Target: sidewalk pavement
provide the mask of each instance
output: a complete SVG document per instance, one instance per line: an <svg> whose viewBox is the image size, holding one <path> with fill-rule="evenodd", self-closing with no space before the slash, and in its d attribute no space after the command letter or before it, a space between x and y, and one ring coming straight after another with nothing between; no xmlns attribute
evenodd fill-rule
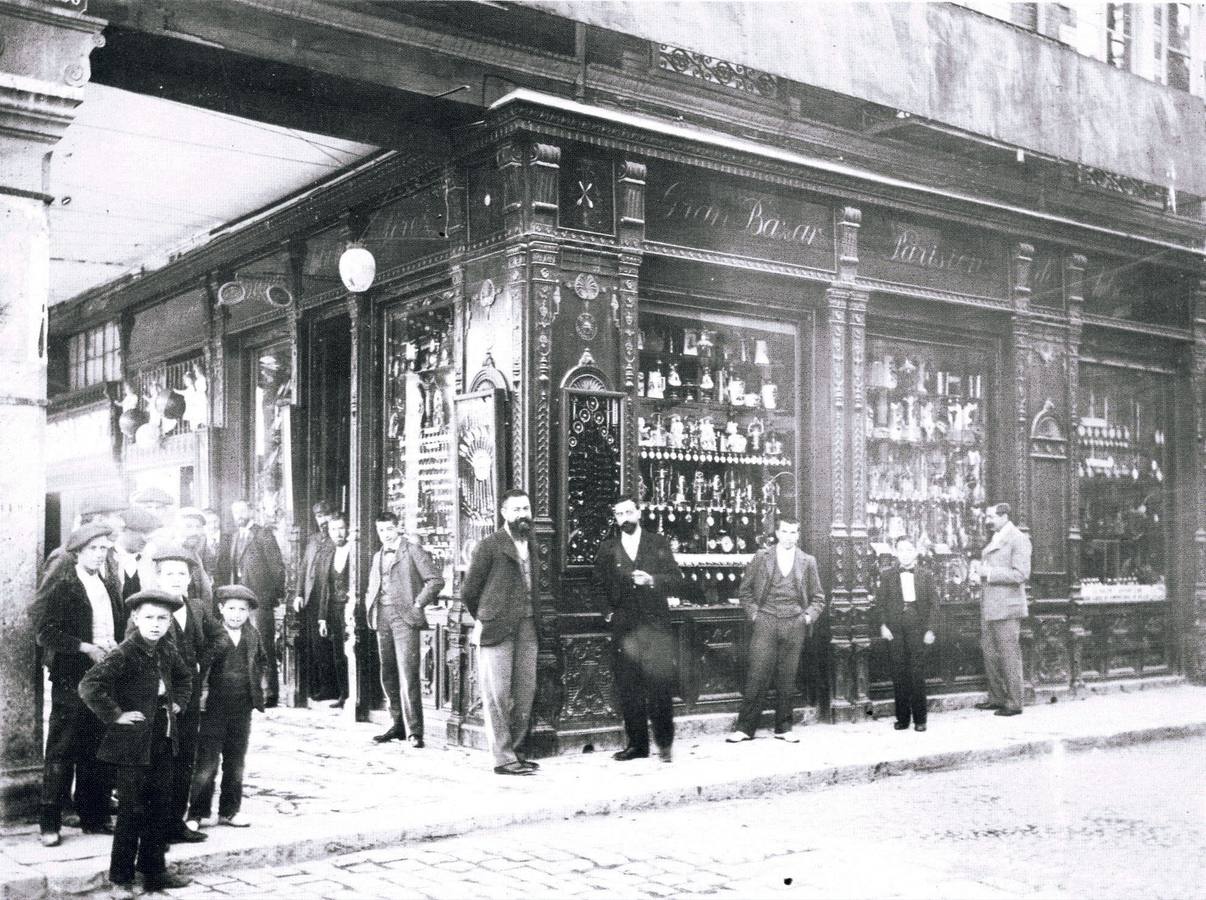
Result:
<svg viewBox="0 0 1206 900"><path fill-rule="evenodd" d="M301 862L346 853L512 825L706 801L753 797L976 765L1027 756L1076 751L1206 734L1206 688L1184 685L1151 690L1132 690L1027 707L1024 715L1007 719L971 709L932 715L927 733L892 730L892 719L799 728L799 745L773 740L764 729L755 741L731 745L715 734L683 734L676 743L672 765L655 759L616 763L608 752L573 754L545 760L536 777L509 778L493 775L487 753L432 744L420 751L398 742L375 746L370 739L380 725L352 723L332 709L276 709L254 719L243 810L252 828L211 827L206 843L173 846L168 859L186 874ZM35 824L0 829L0 898L83 894L104 885L111 839L64 828L60 847L41 848Z"/></svg>

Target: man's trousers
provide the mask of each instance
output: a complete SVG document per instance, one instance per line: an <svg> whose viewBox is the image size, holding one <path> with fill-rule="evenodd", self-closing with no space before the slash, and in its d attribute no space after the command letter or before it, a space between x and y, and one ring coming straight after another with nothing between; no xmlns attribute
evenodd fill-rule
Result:
<svg viewBox="0 0 1206 900"><path fill-rule="evenodd" d="M424 729L420 676L420 642L421 630L407 623L398 607L382 601L378 609L377 634L381 671L381 684L388 700L391 715L395 724L403 724L408 735L423 737Z"/></svg>
<svg viewBox="0 0 1206 900"><path fill-rule="evenodd" d="M672 633L667 625L642 623L631 630L614 634L612 648L615 688L625 727L627 746L642 752L650 750L650 723L657 746L665 750L672 746L674 734L673 711L674 659Z"/></svg>
<svg viewBox="0 0 1206 900"><path fill-rule="evenodd" d="M41 796L40 826L43 833L60 831L63 806L74 778L74 804L82 827L94 827L109 822L109 799L112 771L108 765L97 760L96 754L106 729L86 706L73 685L54 683L52 687Z"/></svg>
<svg viewBox="0 0 1206 900"><path fill-rule="evenodd" d="M518 758L516 751L527 736L536 686L537 639L534 618L525 618L518 623L513 634L497 645L477 647L479 681L490 748L496 767L516 762Z"/></svg>
<svg viewBox="0 0 1206 900"><path fill-rule="evenodd" d="M749 653L749 668L742 703L735 729L752 737L756 731L763 706L764 696L773 679L776 697L774 733L784 733L792 731L796 680L806 629L805 617L802 611L798 616L779 618L763 612L757 615L752 625Z"/></svg>
<svg viewBox="0 0 1206 900"><path fill-rule="evenodd" d="M1021 710L1023 703L1023 668L1020 644L1020 620L1015 618L982 622L981 643L988 685L989 701L1011 710Z"/></svg>
<svg viewBox="0 0 1206 900"><path fill-rule="evenodd" d="M893 638L888 645L894 689L896 722L903 724L925 725L927 720L928 697L926 683L926 674L929 648L924 643L925 625L919 622L910 604L905 604L904 621L893 628Z"/></svg>

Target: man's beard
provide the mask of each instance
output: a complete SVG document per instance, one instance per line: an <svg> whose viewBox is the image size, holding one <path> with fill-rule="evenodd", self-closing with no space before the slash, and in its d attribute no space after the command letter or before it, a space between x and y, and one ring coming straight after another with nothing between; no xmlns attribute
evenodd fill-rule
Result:
<svg viewBox="0 0 1206 900"><path fill-rule="evenodd" d="M629 521L622 523L619 526L624 533L629 535L634 534L638 527L638 523L634 521Z"/></svg>
<svg viewBox="0 0 1206 900"><path fill-rule="evenodd" d="M530 534L532 522L530 518L521 517L513 520L509 525L510 529L515 535L526 538Z"/></svg>

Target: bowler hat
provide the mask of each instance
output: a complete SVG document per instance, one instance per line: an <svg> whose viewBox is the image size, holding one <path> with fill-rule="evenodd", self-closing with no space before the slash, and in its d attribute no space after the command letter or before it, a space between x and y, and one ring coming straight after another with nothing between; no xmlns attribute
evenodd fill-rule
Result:
<svg viewBox="0 0 1206 900"><path fill-rule="evenodd" d="M174 612L183 606L183 599L158 589L145 589L131 595L125 600L125 604L128 609L133 611L148 603L164 607Z"/></svg>
<svg viewBox="0 0 1206 900"><path fill-rule="evenodd" d="M69 536L65 545L66 550L70 552L76 552L83 549L92 541L100 537L111 537L109 527L103 523L97 522L88 524L74 530Z"/></svg>
<svg viewBox="0 0 1206 900"><path fill-rule="evenodd" d="M198 565L196 554L179 544L170 543L156 546L152 554L152 558L155 563L160 563L167 560L177 560L184 561L192 568Z"/></svg>
<svg viewBox="0 0 1206 900"><path fill-rule="evenodd" d="M226 600L236 599L245 601L250 609L256 609L258 605L256 594L244 585L226 585L215 588L215 600L219 605Z"/></svg>
<svg viewBox="0 0 1206 900"><path fill-rule="evenodd" d="M163 524L159 517L144 509L134 506L123 512L122 518L128 530L148 534L162 527Z"/></svg>

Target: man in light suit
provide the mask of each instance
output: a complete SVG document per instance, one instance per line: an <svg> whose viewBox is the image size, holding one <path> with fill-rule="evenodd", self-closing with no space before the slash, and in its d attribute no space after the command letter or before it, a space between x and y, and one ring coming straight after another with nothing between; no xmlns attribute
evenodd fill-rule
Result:
<svg viewBox="0 0 1206 900"><path fill-rule="evenodd" d="M1031 573L1031 541L1010 521L1011 507L1005 503L998 503L986 511L986 521L994 532L979 561L973 563L973 575L983 584L981 642L988 684L988 699L975 705L979 709L991 709L999 716L1021 715L1023 699L1023 670L1019 637L1021 620L1028 615L1026 585Z"/></svg>
<svg viewBox="0 0 1206 900"><path fill-rule="evenodd" d="M800 656L808 629L820 618L826 604L815 558L798 548L799 524L793 517L781 516L776 525L776 545L758 551L745 569L739 588L739 596L751 622L748 676L735 729L725 740L736 743L753 739L757 727L765 691L774 678L776 701L774 738L797 744L800 740L793 732L793 705Z"/></svg>
<svg viewBox="0 0 1206 900"><path fill-rule="evenodd" d="M612 658L616 691L624 721L627 745L612 757L621 762L650 756L650 722L661 761L672 761L673 723L674 653L667 598L680 590L684 581L668 540L664 536L642 531L638 506L631 497L622 497L611 506L619 532L601 543L594 567L594 585L597 596L608 608L607 620L612 627Z"/></svg>
<svg viewBox="0 0 1206 900"><path fill-rule="evenodd" d="M402 538L397 515L387 510L377 516L375 524L382 547L374 555L370 566L368 586L364 600L368 627L376 630L380 656L382 687L388 699L393 724L387 731L372 738L377 743L406 739L412 747L422 748L424 731L420 677L420 633L426 625L425 607L435 601L445 582L431 558L421 547Z"/></svg>
<svg viewBox="0 0 1206 900"><path fill-rule="evenodd" d="M523 756L519 749L527 735L536 685L537 636L535 623L536 607L533 552L530 540L532 526L530 500L525 492L512 488L503 494L500 509L505 526L482 540L475 549L460 594L470 614L477 620L472 639L478 648L478 669L489 744L497 775L531 776L539 765Z"/></svg>
<svg viewBox="0 0 1206 900"><path fill-rule="evenodd" d="M252 522L251 506L246 501L238 500L231 504L231 514L237 526L235 531L224 535L219 558L217 583L224 585L236 584L248 587L257 597L258 605L254 613L255 621L266 656L267 686L265 692L265 707L276 707L279 698L278 667L275 640L275 605L284 598L285 568L278 544L271 530Z"/></svg>

